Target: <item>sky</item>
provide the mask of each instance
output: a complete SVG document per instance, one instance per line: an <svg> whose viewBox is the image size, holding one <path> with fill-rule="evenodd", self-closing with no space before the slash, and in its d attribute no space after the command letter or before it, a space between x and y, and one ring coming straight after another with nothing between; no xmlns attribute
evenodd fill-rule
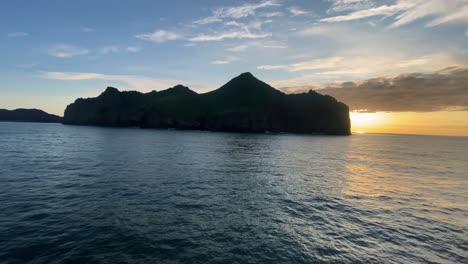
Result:
<svg viewBox="0 0 468 264"><path fill-rule="evenodd" d="M251 72L258 78L285 92L296 93L313 89L324 94L329 94L348 104L352 112L353 131L449 135L468 135L468 0L283 0L231 1L185 0L164 1L142 0L125 1L111 0L90 1L46 0L27 1L21 0L7 1L0 3L0 108L39 108L51 113L62 115L65 107L77 98L97 96L109 85L124 90L138 90L143 92L166 89L180 83L198 92L206 92L217 88L242 72Z"/></svg>

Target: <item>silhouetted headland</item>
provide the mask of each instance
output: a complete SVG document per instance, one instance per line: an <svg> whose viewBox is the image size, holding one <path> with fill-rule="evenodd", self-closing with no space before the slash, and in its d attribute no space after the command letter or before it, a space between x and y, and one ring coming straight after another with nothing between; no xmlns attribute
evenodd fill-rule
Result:
<svg viewBox="0 0 468 264"><path fill-rule="evenodd" d="M47 113L41 110L37 109L18 109L12 110L0 109L0 121L15 122L32 122L53 123L57 123L62 122L62 117Z"/></svg>
<svg viewBox="0 0 468 264"><path fill-rule="evenodd" d="M193 130L225 131L240 132L277 132L346 135L350 134L349 107L330 96L323 95L311 90L307 93L295 94L286 94L259 80L249 73L243 73L216 90L207 93L199 94L184 86L180 85L158 92L141 93L136 91L127 91L121 92L115 88L109 87L97 98L79 99L66 107L63 124L128 127L135 126L146 128L169 128Z"/></svg>

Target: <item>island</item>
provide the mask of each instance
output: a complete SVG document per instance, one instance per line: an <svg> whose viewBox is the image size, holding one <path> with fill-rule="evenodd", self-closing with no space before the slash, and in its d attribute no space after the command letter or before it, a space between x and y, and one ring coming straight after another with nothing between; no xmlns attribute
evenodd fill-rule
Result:
<svg viewBox="0 0 468 264"><path fill-rule="evenodd" d="M12 110L0 109L0 122L29 122L52 123L58 123L62 122L62 117L56 115L45 113L47 112L37 109L18 109Z"/></svg>
<svg viewBox="0 0 468 264"><path fill-rule="evenodd" d="M257 79L250 73L243 73L216 90L210 92L199 94L185 86L179 85L165 90L146 93L134 91L121 91L110 86L96 98L78 99L67 107L64 114L63 123L70 125L80 125L176 129L239 132L277 132L338 135L350 135L350 122L348 106L327 95L322 95L312 90L306 93L296 94L286 94Z"/></svg>

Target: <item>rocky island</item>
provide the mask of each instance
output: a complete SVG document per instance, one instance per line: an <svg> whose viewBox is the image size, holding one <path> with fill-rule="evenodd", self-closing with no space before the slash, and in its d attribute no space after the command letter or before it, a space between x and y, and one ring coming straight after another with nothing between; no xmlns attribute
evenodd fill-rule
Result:
<svg viewBox="0 0 468 264"><path fill-rule="evenodd" d="M57 123L62 122L62 118L58 116L50 114L38 109L18 109L12 110L0 109L0 121L7 122L29 122L52 123Z"/></svg>
<svg viewBox="0 0 468 264"><path fill-rule="evenodd" d="M286 94L259 80L249 73L243 73L216 90L207 93L199 94L182 85L157 92L142 93L135 91L127 91L121 92L115 88L109 87L100 95L96 98L78 99L66 108L63 120L63 124L126 127L136 126L144 128L169 128L193 130L225 131L240 132L277 132L346 135L350 134L349 107L330 96L323 95L311 90L307 93L295 94Z"/></svg>

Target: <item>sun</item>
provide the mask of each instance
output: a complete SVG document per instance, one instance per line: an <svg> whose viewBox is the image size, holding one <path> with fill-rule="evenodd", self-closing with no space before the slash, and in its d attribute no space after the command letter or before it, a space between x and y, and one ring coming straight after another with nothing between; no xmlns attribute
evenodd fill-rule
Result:
<svg viewBox="0 0 468 264"><path fill-rule="evenodd" d="M369 131L373 131L378 128L379 128L384 124L385 118L385 114L383 113L370 113L354 112L350 112L350 116L352 127L352 131L356 133L364 133Z"/></svg>

